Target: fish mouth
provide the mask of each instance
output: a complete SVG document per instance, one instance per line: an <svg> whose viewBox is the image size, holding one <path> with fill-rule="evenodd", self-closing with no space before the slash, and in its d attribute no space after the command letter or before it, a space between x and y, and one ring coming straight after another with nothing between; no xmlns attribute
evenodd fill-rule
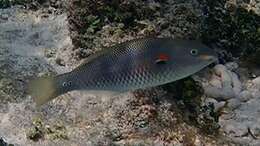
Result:
<svg viewBox="0 0 260 146"><path fill-rule="evenodd" d="M208 55L202 54L204 55L199 55L199 58L203 60L208 61L214 63L212 62L217 62L218 60L218 59L216 56L212 55Z"/></svg>

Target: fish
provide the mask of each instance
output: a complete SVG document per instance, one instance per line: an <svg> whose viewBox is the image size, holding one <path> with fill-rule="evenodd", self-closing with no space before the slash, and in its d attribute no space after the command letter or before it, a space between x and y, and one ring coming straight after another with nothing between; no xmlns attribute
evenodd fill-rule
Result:
<svg viewBox="0 0 260 146"><path fill-rule="evenodd" d="M136 39L118 44L100 51L83 61L84 62L71 71L66 73L54 76L42 77L32 80L29 84L29 93L37 104L35 105L42 105L59 96L74 90L97 91L109 91L122 93L123 92L133 91L137 89L143 89L151 87L154 87L179 80L189 76L197 72L211 64L217 61L217 55L212 49L197 40L185 40L169 38L143 38L141 39Z"/></svg>

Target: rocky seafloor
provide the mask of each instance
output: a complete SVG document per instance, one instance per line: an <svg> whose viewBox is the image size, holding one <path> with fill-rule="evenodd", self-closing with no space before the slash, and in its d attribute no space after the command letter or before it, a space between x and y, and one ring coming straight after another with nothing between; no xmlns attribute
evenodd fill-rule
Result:
<svg viewBox="0 0 260 146"><path fill-rule="evenodd" d="M175 95L174 85L158 87L134 93L126 93L114 96L105 93L93 94L86 92L75 91L61 97L37 109L31 98L26 92L26 87L29 80L37 76L67 72L80 64L81 60L103 47L134 38L155 35L161 37L169 36L177 38L188 38L193 39L201 37L201 31L205 31L204 37L208 33L202 24L205 15L200 3L192 0L186 1L168 1L150 1L148 6L142 3L135 4L142 7L148 7L149 12L159 11L149 18L145 15L137 18L130 27L125 27L124 17L119 16L120 20L107 21L94 17L94 23L89 24L88 29L85 33L78 35L72 21L75 17L73 11L68 13L64 10L58 11L60 7L48 6L31 10L31 4L28 10L19 5L0 10L0 145L19 145L24 146L33 145L83 145L157 145L192 146L227 145L256 146L260 145L260 84L259 69L257 64L249 67L236 58L224 55L223 60L218 64L205 69L176 85L184 84L185 89L183 94ZM221 52L231 44L227 43L233 40L237 37L227 41L220 38L226 33L213 36L205 42L214 41L218 42L216 51ZM260 2L251 0L247 7L253 10L258 15ZM199 93L190 90L196 80L203 92ZM255 40L251 41L254 45L240 46L259 49ZM259 30L259 24L253 22L249 24ZM245 33L253 31L243 26ZM159 12L161 6L165 10ZM253 34L246 39L258 35ZM243 35L237 30L238 36ZM219 34L217 28L214 33ZM237 46L231 43L232 48ZM186 85L192 83L191 87Z"/></svg>

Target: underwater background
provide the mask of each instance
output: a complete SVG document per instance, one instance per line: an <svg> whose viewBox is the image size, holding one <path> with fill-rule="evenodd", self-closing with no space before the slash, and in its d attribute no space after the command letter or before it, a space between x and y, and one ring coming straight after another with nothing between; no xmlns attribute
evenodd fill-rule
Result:
<svg viewBox="0 0 260 146"><path fill-rule="evenodd" d="M239 146L260 146L260 0L94 0L0 0L0 146L15 145L24 146L33 145L97 146L110 145L140 145L209 146ZM145 37L171 37L181 39L198 39L217 51L219 58L219 64L213 65L185 79L158 87L126 93L109 97L105 93L95 94L82 91L74 91L37 108L27 92L27 84L32 78L39 76L59 74L67 72L78 66L85 59L106 47L130 40Z"/></svg>

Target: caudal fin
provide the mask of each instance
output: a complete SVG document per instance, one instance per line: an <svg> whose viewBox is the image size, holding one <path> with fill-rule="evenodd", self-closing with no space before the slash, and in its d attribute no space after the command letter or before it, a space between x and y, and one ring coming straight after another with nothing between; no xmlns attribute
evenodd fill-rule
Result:
<svg viewBox="0 0 260 146"><path fill-rule="evenodd" d="M34 80L29 83L28 89L29 93L32 97L34 101L35 101L37 106L39 106L46 103L51 100L58 96L58 86L57 88L55 82L56 78L54 77L44 77L42 78L41 78Z"/></svg>

